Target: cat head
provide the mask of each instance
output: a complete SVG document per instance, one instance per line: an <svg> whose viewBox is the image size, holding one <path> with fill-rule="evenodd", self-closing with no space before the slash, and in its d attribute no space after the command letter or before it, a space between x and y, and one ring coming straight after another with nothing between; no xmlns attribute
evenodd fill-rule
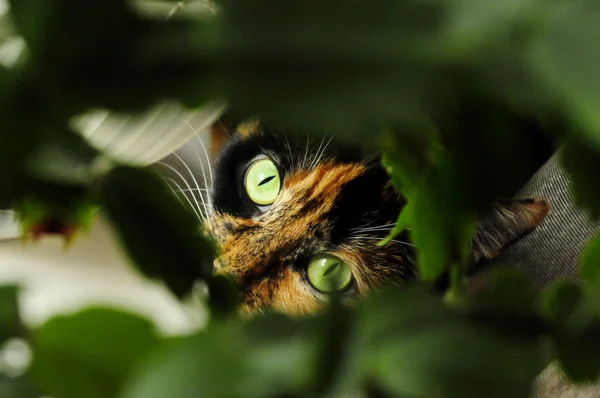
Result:
<svg viewBox="0 0 600 398"><path fill-rule="evenodd" d="M394 190L378 156L352 146L338 142L329 137L293 134L254 122L248 122L239 126L227 139L223 139L223 129L217 129L219 153L214 169L215 179L212 189L212 212L207 224L220 249L220 255L215 261L216 272L233 276L241 291L243 310L251 312L265 308L292 314L309 314L322 308L332 293L340 293L348 300L355 300L383 282L408 283L417 277L414 248L406 232L382 247L377 245L391 230L406 200ZM488 216L482 219L472 245L471 261L475 263L494 257L505 247L537 226L548 212L547 203L539 200L517 200L495 205Z"/></svg>

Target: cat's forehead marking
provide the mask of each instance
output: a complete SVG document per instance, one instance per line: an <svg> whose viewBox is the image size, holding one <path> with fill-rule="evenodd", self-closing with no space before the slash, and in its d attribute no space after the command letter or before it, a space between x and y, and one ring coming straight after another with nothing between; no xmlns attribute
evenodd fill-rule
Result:
<svg viewBox="0 0 600 398"><path fill-rule="evenodd" d="M260 122L257 120L251 120L241 123L237 128L237 134L239 134L242 139L246 139L252 135L259 133L261 128Z"/></svg>

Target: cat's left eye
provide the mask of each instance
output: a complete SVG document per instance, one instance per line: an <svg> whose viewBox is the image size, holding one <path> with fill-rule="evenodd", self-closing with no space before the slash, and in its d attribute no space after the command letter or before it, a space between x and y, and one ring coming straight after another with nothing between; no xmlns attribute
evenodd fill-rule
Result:
<svg viewBox="0 0 600 398"><path fill-rule="evenodd" d="M315 256L309 264L307 270L307 277L310 284L317 290L323 293L332 293L344 290L352 281L352 274L350 269L346 263L336 257L325 255Z"/></svg>
<svg viewBox="0 0 600 398"><path fill-rule="evenodd" d="M252 163L247 170L244 181L245 190L249 198L256 204L262 206L272 205L277 197L281 188L279 171L273 161L267 158L263 158Z"/></svg>

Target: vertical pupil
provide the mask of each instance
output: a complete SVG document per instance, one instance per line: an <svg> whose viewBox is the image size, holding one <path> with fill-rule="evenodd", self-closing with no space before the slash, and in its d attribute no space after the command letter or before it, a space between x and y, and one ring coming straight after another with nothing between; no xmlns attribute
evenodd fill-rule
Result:
<svg viewBox="0 0 600 398"><path fill-rule="evenodd" d="M270 176L262 180L258 185L259 186L261 186L267 183L276 177L274 176L276 175L271 175L273 176Z"/></svg>
<svg viewBox="0 0 600 398"><path fill-rule="evenodd" d="M336 270L339 265L339 263L335 263L331 265L323 274L324 277L328 276L330 274Z"/></svg>

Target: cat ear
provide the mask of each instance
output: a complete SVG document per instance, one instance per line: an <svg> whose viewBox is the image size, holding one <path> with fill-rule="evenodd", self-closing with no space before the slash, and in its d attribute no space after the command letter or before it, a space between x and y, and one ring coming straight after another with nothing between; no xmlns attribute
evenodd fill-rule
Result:
<svg viewBox="0 0 600 398"><path fill-rule="evenodd" d="M212 161L214 161L223 148L226 143L231 139L235 130L236 124L232 124L225 114L224 116L220 118L220 119L213 123L210 129L210 137L209 150L210 156Z"/></svg>
<svg viewBox="0 0 600 398"><path fill-rule="evenodd" d="M237 135L244 139L260 130L260 123L256 119L246 120L241 118L232 112L229 112L224 115L211 126L210 133L210 157L214 160L221 151L226 143L235 135Z"/></svg>
<svg viewBox="0 0 600 398"><path fill-rule="evenodd" d="M504 249L512 243L520 239L530 232L540 224L549 212L550 208L549 203L542 199L515 199L497 202L493 205L491 211L486 214L479 220L476 233L473 239L470 257L470 264L475 264L483 260L488 260L494 258Z"/></svg>

